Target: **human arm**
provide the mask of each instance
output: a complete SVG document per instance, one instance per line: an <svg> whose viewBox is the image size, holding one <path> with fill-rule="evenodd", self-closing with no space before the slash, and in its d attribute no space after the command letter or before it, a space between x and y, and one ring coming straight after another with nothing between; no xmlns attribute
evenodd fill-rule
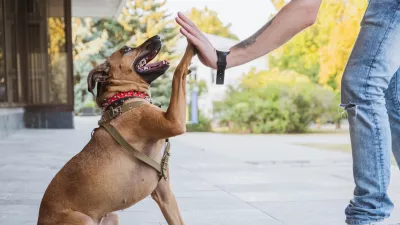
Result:
<svg viewBox="0 0 400 225"><path fill-rule="evenodd" d="M230 53L227 57L227 68L241 65L264 55L281 46L297 34L306 28L312 25L316 20L319 8L322 0L293 0L284 7L267 23L251 36L235 45L230 48ZM194 23L181 13L178 13L177 22L181 27L180 31L191 43L195 45L199 52L198 53L199 58L204 65L216 69L217 56L215 48L202 32L197 27Z"/></svg>

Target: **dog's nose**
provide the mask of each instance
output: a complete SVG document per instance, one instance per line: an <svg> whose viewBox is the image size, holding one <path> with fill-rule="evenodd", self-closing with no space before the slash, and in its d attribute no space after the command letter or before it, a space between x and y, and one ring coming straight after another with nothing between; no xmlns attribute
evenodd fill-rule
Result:
<svg viewBox="0 0 400 225"><path fill-rule="evenodd" d="M156 35L151 38L152 39L161 40L160 36L158 35Z"/></svg>

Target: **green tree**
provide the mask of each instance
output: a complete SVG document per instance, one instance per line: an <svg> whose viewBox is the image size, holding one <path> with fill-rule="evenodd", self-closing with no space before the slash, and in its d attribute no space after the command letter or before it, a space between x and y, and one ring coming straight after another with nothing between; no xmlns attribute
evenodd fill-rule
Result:
<svg viewBox="0 0 400 225"><path fill-rule="evenodd" d="M88 38L94 33L91 31L94 23L92 18L72 18L72 38L74 45L73 49L74 69L74 79L75 83L74 85L75 111L78 112L85 106L89 105L89 103L93 102L93 98L91 94L87 92L87 80L86 80L88 73L93 67L97 63L104 59L99 56L100 51L107 41L107 33L103 32L102 34L90 39Z"/></svg>
<svg viewBox="0 0 400 225"><path fill-rule="evenodd" d="M178 29L175 25L174 21L170 19L165 7L165 0L128 0L126 5L117 20L113 19L74 19L74 26L75 32L74 39L75 43L74 54L74 58L76 62L75 71L75 78L77 82L75 87L76 103L77 108L88 100L89 93L86 92L86 76L92 66L101 62L115 51L125 45L133 46L137 46L141 44L149 38L155 35L161 35L163 46L158 56L153 60L163 60L174 61L177 57L173 48L175 43L178 38ZM151 91L154 100L164 105L168 105L169 101L171 86L171 73L169 72L151 85Z"/></svg>
<svg viewBox="0 0 400 225"><path fill-rule="evenodd" d="M230 31L230 28L231 24L225 25L222 22L218 17L218 15L216 12L205 7L202 11L193 7L187 16L198 26L200 30L206 33L217 35L223 37L230 38L235 40L239 40L239 38L234 34Z"/></svg>

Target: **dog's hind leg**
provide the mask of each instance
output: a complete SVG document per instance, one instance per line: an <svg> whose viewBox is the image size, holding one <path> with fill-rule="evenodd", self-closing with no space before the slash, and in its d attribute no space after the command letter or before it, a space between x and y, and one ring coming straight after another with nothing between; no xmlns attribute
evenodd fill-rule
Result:
<svg viewBox="0 0 400 225"><path fill-rule="evenodd" d="M180 213L176 199L171 189L170 183L169 180L161 179L153 193L151 194L152 198L156 201L160 208L165 218L169 225L184 225L184 223ZM168 178L169 176L169 171L168 173Z"/></svg>
<svg viewBox="0 0 400 225"><path fill-rule="evenodd" d="M85 214L77 211L69 210L65 210L65 211L54 214L48 213L50 214L45 214L41 211L40 213L39 211L38 225L55 225L53 224L62 225L95 225L97 224L92 218Z"/></svg>

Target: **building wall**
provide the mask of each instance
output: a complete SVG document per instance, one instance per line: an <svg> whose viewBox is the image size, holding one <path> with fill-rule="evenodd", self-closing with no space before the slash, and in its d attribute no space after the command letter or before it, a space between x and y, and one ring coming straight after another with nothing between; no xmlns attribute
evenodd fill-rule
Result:
<svg viewBox="0 0 400 225"><path fill-rule="evenodd" d="M72 55L71 30L71 0L0 0L0 108L4 114L0 120L0 127L10 130L18 129L23 123L26 127L39 128L72 128L73 106Z"/></svg>
<svg viewBox="0 0 400 225"><path fill-rule="evenodd" d="M23 128L24 127L23 120L24 110L21 108L0 108L0 140L15 132L19 129Z"/></svg>

